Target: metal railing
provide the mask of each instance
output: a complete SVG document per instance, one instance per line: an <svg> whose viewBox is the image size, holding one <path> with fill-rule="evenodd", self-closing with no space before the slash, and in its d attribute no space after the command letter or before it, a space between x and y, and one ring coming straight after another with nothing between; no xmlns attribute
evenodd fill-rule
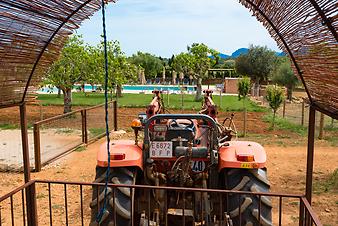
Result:
<svg viewBox="0 0 338 226"><path fill-rule="evenodd" d="M95 187L105 186L101 183L71 182L62 181L40 180L33 180L7 194L0 198L0 225L85 225L90 224L91 213L90 204L92 196L92 188ZM180 196L184 199L187 193L196 192L201 194L216 195L220 200L227 199L227 197L236 195L239 199L245 197L259 197L258 220L263 226L263 223L260 218L261 204L263 197L271 197L273 205L273 225L293 225L308 226L313 225L320 226L322 225L305 197L301 195L274 193L248 192L221 190L177 187L160 187L140 185L123 185L109 184L114 201L116 192L119 187L129 188L132 193L140 195L147 204L147 208L143 212L148 216L152 216L151 209L151 197L154 190L176 191L182 195ZM218 225L226 225L222 220L228 204L223 205L220 201L219 214L214 218L220 220ZM189 212L184 205L180 207L182 211L181 220L179 225L186 225L186 218ZM242 216L241 205L238 205L240 226L245 224L245 216ZM290 214L290 212L294 214L293 222L286 222L290 219L284 219L283 214L285 213ZM136 217L136 212L131 212L132 223ZM26 206L28 198L37 202L31 202L30 206ZM116 216L116 209L113 205L113 216ZM167 219L167 214L165 217L165 225L169 225ZM144 219L150 224L151 219L148 217ZM202 218L205 213L202 208L201 213ZM97 205L96 212L101 208ZM287 203L294 203L291 207ZM98 192L96 198L100 198ZM165 207L168 199L165 199ZM27 194L27 191L32 192Z"/></svg>
<svg viewBox="0 0 338 226"><path fill-rule="evenodd" d="M74 150L82 145L90 143L105 135L105 121L103 111L104 113L104 103L96 106L85 108L39 121L34 123L33 127L34 141L34 148L35 170L37 172L41 171L42 166L49 163L62 156ZM113 116L108 118L110 127L117 131L117 105L116 101L111 101L109 104L109 114Z"/></svg>

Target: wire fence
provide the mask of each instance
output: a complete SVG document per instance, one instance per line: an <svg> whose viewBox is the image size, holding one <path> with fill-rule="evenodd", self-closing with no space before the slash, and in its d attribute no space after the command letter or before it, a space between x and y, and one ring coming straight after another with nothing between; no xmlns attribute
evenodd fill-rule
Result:
<svg viewBox="0 0 338 226"><path fill-rule="evenodd" d="M300 125L306 128L308 127L309 119L308 121L309 115L309 108L310 110L309 104L307 100L302 98L298 101L294 102L284 101L283 106L279 109L278 114L280 117L284 118L293 123L297 125ZM317 137L322 138L323 138L323 134L325 130L331 130L338 129L338 121L334 119L319 112L316 112L316 117Z"/></svg>
<svg viewBox="0 0 338 226"><path fill-rule="evenodd" d="M87 144L105 135L105 104L95 106L78 110L66 114L60 115L40 121L34 123L33 129L34 135L34 158L35 166L34 164L35 171L41 171L42 166L49 163L71 151L75 150L82 145ZM108 120L109 128L112 129L117 130L117 106L115 101L113 101L108 103L108 108L109 116Z"/></svg>

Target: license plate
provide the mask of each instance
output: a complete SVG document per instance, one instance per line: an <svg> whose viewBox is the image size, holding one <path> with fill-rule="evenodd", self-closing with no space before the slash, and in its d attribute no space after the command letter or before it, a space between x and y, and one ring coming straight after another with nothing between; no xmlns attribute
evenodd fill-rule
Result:
<svg viewBox="0 0 338 226"><path fill-rule="evenodd" d="M153 141L155 142L151 142L150 147L150 157L165 158L171 158L172 156L172 142L163 142Z"/></svg>
<svg viewBox="0 0 338 226"><path fill-rule="evenodd" d="M241 168L253 168L252 164L250 163L241 163L240 169Z"/></svg>

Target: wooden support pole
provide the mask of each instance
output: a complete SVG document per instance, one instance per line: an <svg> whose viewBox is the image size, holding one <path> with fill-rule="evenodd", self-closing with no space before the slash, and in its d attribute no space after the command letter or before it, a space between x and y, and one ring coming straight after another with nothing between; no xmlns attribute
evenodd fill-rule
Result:
<svg viewBox="0 0 338 226"><path fill-rule="evenodd" d="M22 145L23 157L24 171L24 175L25 183L29 182L30 180L30 164L29 155L28 136L27 126L26 109L26 105L24 102L21 106L20 104L20 115L21 131Z"/></svg>
<svg viewBox="0 0 338 226"><path fill-rule="evenodd" d="M20 118L21 128L22 148L23 152L24 172L24 177L25 183L29 182L31 180L30 175L30 167L29 154L28 137L27 124L26 109L26 105L24 101L20 106ZM26 202L27 216L28 226L36 226L37 224L36 200L35 188L35 185L34 182L31 186L27 187L25 191L26 193Z"/></svg>
<svg viewBox="0 0 338 226"><path fill-rule="evenodd" d="M307 199L311 206L312 192L312 187L313 171L314 151L315 130L315 111L314 107L310 105L309 114L308 136L307 156L307 162L306 181L306 193L305 195Z"/></svg>

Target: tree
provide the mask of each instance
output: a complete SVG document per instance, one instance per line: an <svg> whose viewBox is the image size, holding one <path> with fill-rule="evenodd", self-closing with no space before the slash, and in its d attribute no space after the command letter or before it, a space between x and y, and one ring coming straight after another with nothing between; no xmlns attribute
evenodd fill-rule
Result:
<svg viewBox="0 0 338 226"><path fill-rule="evenodd" d="M149 53L147 53L137 52L136 56L135 54L130 58L131 62L132 63L137 66L139 66L143 68L145 73L146 78L156 78L157 75L162 72L163 68L163 64L161 60L157 57Z"/></svg>
<svg viewBox="0 0 338 226"><path fill-rule="evenodd" d="M101 54L102 54L101 50L97 47L95 46L91 46L87 45L86 48L86 68L85 72L83 76L83 80L84 82L90 84L92 87L92 91L94 88L94 84L99 84L101 83L104 72L103 62L100 59Z"/></svg>
<svg viewBox="0 0 338 226"><path fill-rule="evenodd" d="M266 90L267 92L266 98L269 103L270 108L273 110L273 114L272 127L274 130L275 120L275 116L278 109L281 105L284 99L284 92L282 88L276 85L269 85Z"/></svg>
<svg viewBox="0 0 338 226"><path fill-rule="evenodd" d="M287 89L287 99L291 101L292 99L292 92L295 86L299 84L299 80L298 79L293 72L290 62L288 60L283 62L277 67L276 71L273 76L272 79L273 82L286 87Z"/></svg>
<svg viewBox="0 0 338 226"><path fill-rule="evenodd" d="M182 73L186 75L189 75L193 73L192 62L193 61L192 56L188 53L179 53L174 59L174 60L171 65L173 70L174 70L179 73Z"/></svg>
<svg viewBox="0 0 338 226"><path fill-rule="evenodd" d="M243 133L244 138L246 135L246 129L247 119L246 104L246 100L248 93L249 95L250 85L250 78L246 77L244 77L238 81L238 94L239 100L243 99L243 112L244 116Z"/></svg>
<svg viewBox="0 0 338 226"><path fill-rule="evenodd" d="M128 82L137 80L137 76L138 70L137 66L136 66L130 62L122 51L120 45L119 41L107 41L108 64L108 74L109 78L108 89L113 90L116 86L116 96L121 98L122 94L122 85ZM103 46L102 42L99 47L101 55L100 55L102 66L104 61ZM104 82L102 79L102 85Z"/></svg>
<svg viewBox="0 0 338 226"><path fill-rule="evenodd" d="M191 56L191 62L192 70L197 81L197 88L196 92L195 101L198 101L202 99L202 80L206 78L208 75L208 69L212 68L215 64L216 65L219 59L219 53L202 43L194 43L189 47L188 45L188 52Z"/></svg>
<svg viewBox="0 0 338 226"><path fill-rule="evenodd" d="M208 76L208 69L212 67L217 64L219 57L218 52L210 48L202 43L193 43L192 45L187 47L188 53L182 53L176 56L173 60L172 66L174 70L180 73L184 73L185 75L189 75L194 77L197 81L197 88L196 92L195 101L200 101L202 97L202 80Z"/></svg>
<svg viewBox="0 0 338 226"><path fill-rule="evenodd" d="M69 37L69 38L61 52L59 59L49 68L45 82L49 84L53 85L61 89L63 93L64 97L64 113L72 112L71 111L72 95L71 91L75 83L81 81L84 73L87 62L86 61L86 57L84 44L80 35L74 35Z"/></svg>
<svg viewBox="0 0 338 226"><path fill-rule="evenodd" d="M259 96L259 86L262 81L266 81L273 70L274 69L277 58L274 51L270 50L265 46L264 47L251 45L247 54L243 54L239 56L236 60L235 66L237 73L245 76L249 76L253 80L255 85L254 87L255 95Z"/></svg>

